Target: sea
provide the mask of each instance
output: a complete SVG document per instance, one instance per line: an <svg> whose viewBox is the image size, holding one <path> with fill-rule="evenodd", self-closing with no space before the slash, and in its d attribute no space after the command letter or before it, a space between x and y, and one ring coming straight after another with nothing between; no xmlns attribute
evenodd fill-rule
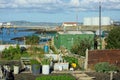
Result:
<svg viewBox="0 0 120 80"><path fill-rule="evenodd" d="M0 31L0 43L3 44L24 44L24 42L23 41L19 41L19 42L15 40L11 40L14 38L19 37L29 36L34 35L39 35L35 33L37 31L29 31L28 28L1 28ZM40 40L40 44L45 42L48 40ZM51 35L50 33L49 35Z"/></svg>

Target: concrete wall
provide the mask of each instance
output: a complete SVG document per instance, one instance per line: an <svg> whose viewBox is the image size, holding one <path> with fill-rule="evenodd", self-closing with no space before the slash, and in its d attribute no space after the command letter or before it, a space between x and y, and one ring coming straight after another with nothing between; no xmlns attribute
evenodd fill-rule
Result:
<svg viewBox="0 0 120 80"><path fill-rule="evenodd" d="M11 46L16 47L16 45L0 45L0 51L3 51L5 48L9 48ZM29 47L29 45L20 45L20 47Z"/></svg>

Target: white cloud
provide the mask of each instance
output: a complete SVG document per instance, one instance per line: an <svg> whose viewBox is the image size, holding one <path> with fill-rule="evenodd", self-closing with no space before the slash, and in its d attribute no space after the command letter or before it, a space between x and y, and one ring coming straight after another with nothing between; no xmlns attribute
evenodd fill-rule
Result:
<svg viewBox="0 0 120 80"><path fill-rule="evenodd" d="M120 9L120 0L65 0L67 1L61 0L0 0L0 8L12 8L21 9L25 8L26 9L28 8L33 9L31 8L35 9L35 8L40 10L41 11L50 11L55 12L60 11L58 12L63 11L71 11L76 9L77 8L82 11L87 10L96 10L98 9L99 1L103 2L100 4L102 4L102 8L107 9L111 9L113 10Z"/></svg>
<svg viewBox="0 0 120 80"><path fill-rule="evenodd" d="M71 0L70 3L71 6L75 6L76 7L80 6L80 1L78 0Z"/></svg>

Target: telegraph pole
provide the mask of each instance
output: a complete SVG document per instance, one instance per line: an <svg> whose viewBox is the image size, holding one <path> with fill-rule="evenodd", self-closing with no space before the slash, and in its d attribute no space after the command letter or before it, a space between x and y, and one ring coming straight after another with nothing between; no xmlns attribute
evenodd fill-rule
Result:
<svg viewBox="0 0 120 80"><path fill-rule="evenodd" d="M102 45L101 34L101 1L99 1L99 32L100 44L100 49L102 49Z"/></svg>
<svg viewBox="0 0 120 80"><path fill-rule="evenodd" d="M78 7L76 7L76 18L77 28L77 32L79 30L78 23Z"/></svg>

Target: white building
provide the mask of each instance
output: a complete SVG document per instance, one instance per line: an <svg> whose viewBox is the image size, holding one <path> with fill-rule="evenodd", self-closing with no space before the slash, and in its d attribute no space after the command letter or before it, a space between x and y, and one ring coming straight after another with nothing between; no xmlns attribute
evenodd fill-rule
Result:
<svg viewBox="0 0 120 80"><path fill-rule="evenodd" d="M64 27L76 26L77 26L77 22L65 22L61 25Z"/></svg>
<svg viewBox="0 0 120 80"><path fill-rule="evenodd" d="M98 26L99 24L99 17L88 17L84 18L84 20L83 25L86 26ZM104 26L111 25L112 23L112 19L111 21L110 17L101 17L101 25Z"/></svg>
<svg viewBox="0 0 120 80"><path fill-rule="evenodd" d="M2 24L4 23L0 23L0 26L4 25Z"/></svg>

